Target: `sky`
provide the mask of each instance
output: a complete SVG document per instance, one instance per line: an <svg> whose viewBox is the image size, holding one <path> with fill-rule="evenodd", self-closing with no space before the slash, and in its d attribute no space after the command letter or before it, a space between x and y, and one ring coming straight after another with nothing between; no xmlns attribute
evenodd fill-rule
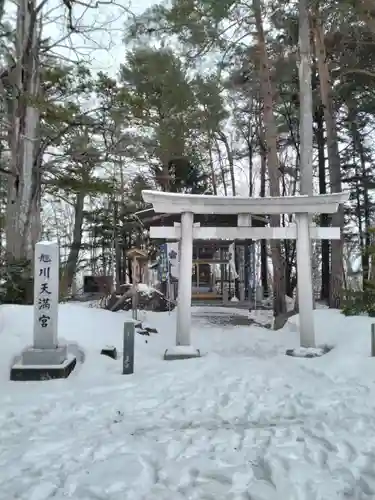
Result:
<svg viewBox="0 0 375 500"><path fill-rule="evenodd" d="M137 15L157 2L150 0L133 0L133 2L122 0L109 5L109 2L100 5L96 8L88 9L80 5L73 5L73 21L74 25L78 22L82 29L83 35L76 35L66 38L67 30L67 21L66 8L62 6L61 0L49 0L44 11L45 19L49 19L44 25L43 32L44 36L50 37L55 41L61 41L55 49L62 58L77 59L89 62L91 69L98 71L103 71L115 76L124 58L126 47L123 41L124 29L124 24L128 16L126 9ZM94 0L88 0L88 4L95 5Z"/></svg>
<svg viewBox="0 0 375 500"><path fill-rule="evenodd" d="M138 15L156 3L160 3L164 0L98 0L80 0L79 4L73 4L73 26L79 26L81 33L72 35L68 27L67 10L61 0L48 0L43 11L44 20L42 38L49 38L56 44L53 50L60 57L62 62L77 61L85 62L89 68L95 71L102 71L114 77L118 74L119 68L124 61L127 48L123 40L125 23L129 17L128 12ZM237 168L238 194L246 196L248 192L248 184L247 165L244 170ZM12 0L8 0L6 11L6 17L14 22L16 11ZM44 0L35 0L38 6ZM96 8L88 8L82 4L87 4Z"/></svg>
<svg viewBox="0 0 375 500"><path fill-rule="evenodd" d="M92 70L103 71L115 77L124 58L126 51L126 46L123 41L124 25L128 17L125 9L135 14L140 14L153 5L160 2L153 0L133 0L131 4L129 0L118 0L122 4L102 4L97 8L88 10L80 5L73 7L74 20L81 19L78 24L86 27L84 35L74 35L60 43L57 50L62 57L77 60L85 60ZM45 16L50 22L44 24L44 35L56 40L62 39L67 34L67 26L66 9L61 7L61 0L49 0ZM238 183L238 195L248 196L248 182L247 165L244 170L237 168L236 175ZM95 30L87 32L88 26L94 26ZM95 0L88 0L93 4Z"/></svg>

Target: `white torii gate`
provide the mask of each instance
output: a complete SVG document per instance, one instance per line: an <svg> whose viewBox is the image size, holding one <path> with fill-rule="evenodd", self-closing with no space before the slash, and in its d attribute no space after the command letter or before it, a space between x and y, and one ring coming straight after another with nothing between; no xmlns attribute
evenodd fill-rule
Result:
<svg viewBox="0 0 375 500"><path fill-rule="evenodd" d="M199 352L192 348L190 342L192 283L192 256L194 239L225 239L229 240L242 239L296 239L297 279L300 321L300 342L302 347L315 347L313 311L313 290L311 268L311 239L340 239L340 227L318 227L309 225L310 214L331 214L336 212L339 205L347 201L350 193L339 193L311 196L306 195L278 197L257 198L183 194L144 190L142 194L144 202L152 204L155 213L181 214L181 225L173 227L150 227L150 238L163 238L173 240L180 240L180 264L178 286L178 300L176 334L176 348L166 353L165 359L183 358L199 356ZM288 227L251 227L251 214L296 214L296 224ZM237 227L198 227L194 225L194 214L237 214Z"/></svg>

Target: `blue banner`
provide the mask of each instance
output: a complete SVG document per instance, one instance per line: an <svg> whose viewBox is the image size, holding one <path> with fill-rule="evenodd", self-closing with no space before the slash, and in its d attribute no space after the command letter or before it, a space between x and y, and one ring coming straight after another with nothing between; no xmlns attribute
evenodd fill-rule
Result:
<svg viewBox="0 0 375 500"><path fill-rule="evenodd" d="M254 291L255 287L256 278L255 273L255 250L254 243L252 243L249 247L249 290L251 294Z"/></svg>
<svg viewBox="0 0 375 500"><path fill-rule="evenodd" d="M169 262L168 259L168 251L167 244L165 243L159 246L159 261L158 274L158 278L160 282L166 282L168 279Z"/></svg>

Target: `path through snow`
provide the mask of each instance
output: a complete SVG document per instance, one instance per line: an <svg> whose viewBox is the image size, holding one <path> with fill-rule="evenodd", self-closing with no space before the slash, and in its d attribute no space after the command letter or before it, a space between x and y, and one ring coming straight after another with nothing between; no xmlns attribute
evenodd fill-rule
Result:
<svg viewBox="0 0 375 500"><path fill-rule="evenodd" d="M285 345L292 347L293 334L235 328L221 333L203 322L198 332L209 354L203 358L178 362L165 362L152 357L154 352L163 352L163 334L150 338L149 344L138 343L138 356L144 356L137 373L130 378L119 375L120 362L100 358L97 339L94 350L85 345L88 357L77 373L66 381L23 384L2 383L0 414L0 500L325 500L346 499L363 500L375 498L375 397L374 372L356 343L337 349L317 360L303 360L284 356ZM108 331L110 321L118 321L120 316L102 315ZM345 349L354 355L341 368L338 360L344 358ZM77 350L85 338L76 333ZM96 312L95 324L103 313ZM360 376L366 370L368 380ZM61 335L68 339L68 329ZM120 331L117 345L122 345ZM71 317L73 309L65 309ZM344 367L352 366L350 374Z"/></svg>
<svg viewBox="0 0 375 500"><path fill-rule="evenodd" d="M0 499L41 500L73 498L77 500L106 499L116 500L211 499L294 500L375 498L375 456L373 404L367 406L365 401L373 399L365 387L350 388L296 365L292 377L282 377L283 365L291 360L279 361L271 369L255 358L237 361L234 374L233 365L218 356L214 366L202 360L189 362L189 366L154 377L140 384L126 383L107 389L98 388L62 394L47 394L33 405L8 404L0 422ZM298 381L302 378L307 382L302 392Z"/></svg>

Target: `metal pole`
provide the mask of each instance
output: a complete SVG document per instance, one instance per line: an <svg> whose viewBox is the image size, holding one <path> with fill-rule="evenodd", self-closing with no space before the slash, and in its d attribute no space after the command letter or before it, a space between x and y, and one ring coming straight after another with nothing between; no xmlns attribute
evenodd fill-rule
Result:
<svg viewBox="0 0 375 500"><path fill-rule="evenodd" d="M134 374L134 343L135 329L133 321L128 321L124 323L123 349L123 374Z"/></svg>
<svg viewBox="0 0 375 500"><path fill-rule="evenodd" d="M374 357L375 357L375 323L371 324L371 356Z"/></svg>

